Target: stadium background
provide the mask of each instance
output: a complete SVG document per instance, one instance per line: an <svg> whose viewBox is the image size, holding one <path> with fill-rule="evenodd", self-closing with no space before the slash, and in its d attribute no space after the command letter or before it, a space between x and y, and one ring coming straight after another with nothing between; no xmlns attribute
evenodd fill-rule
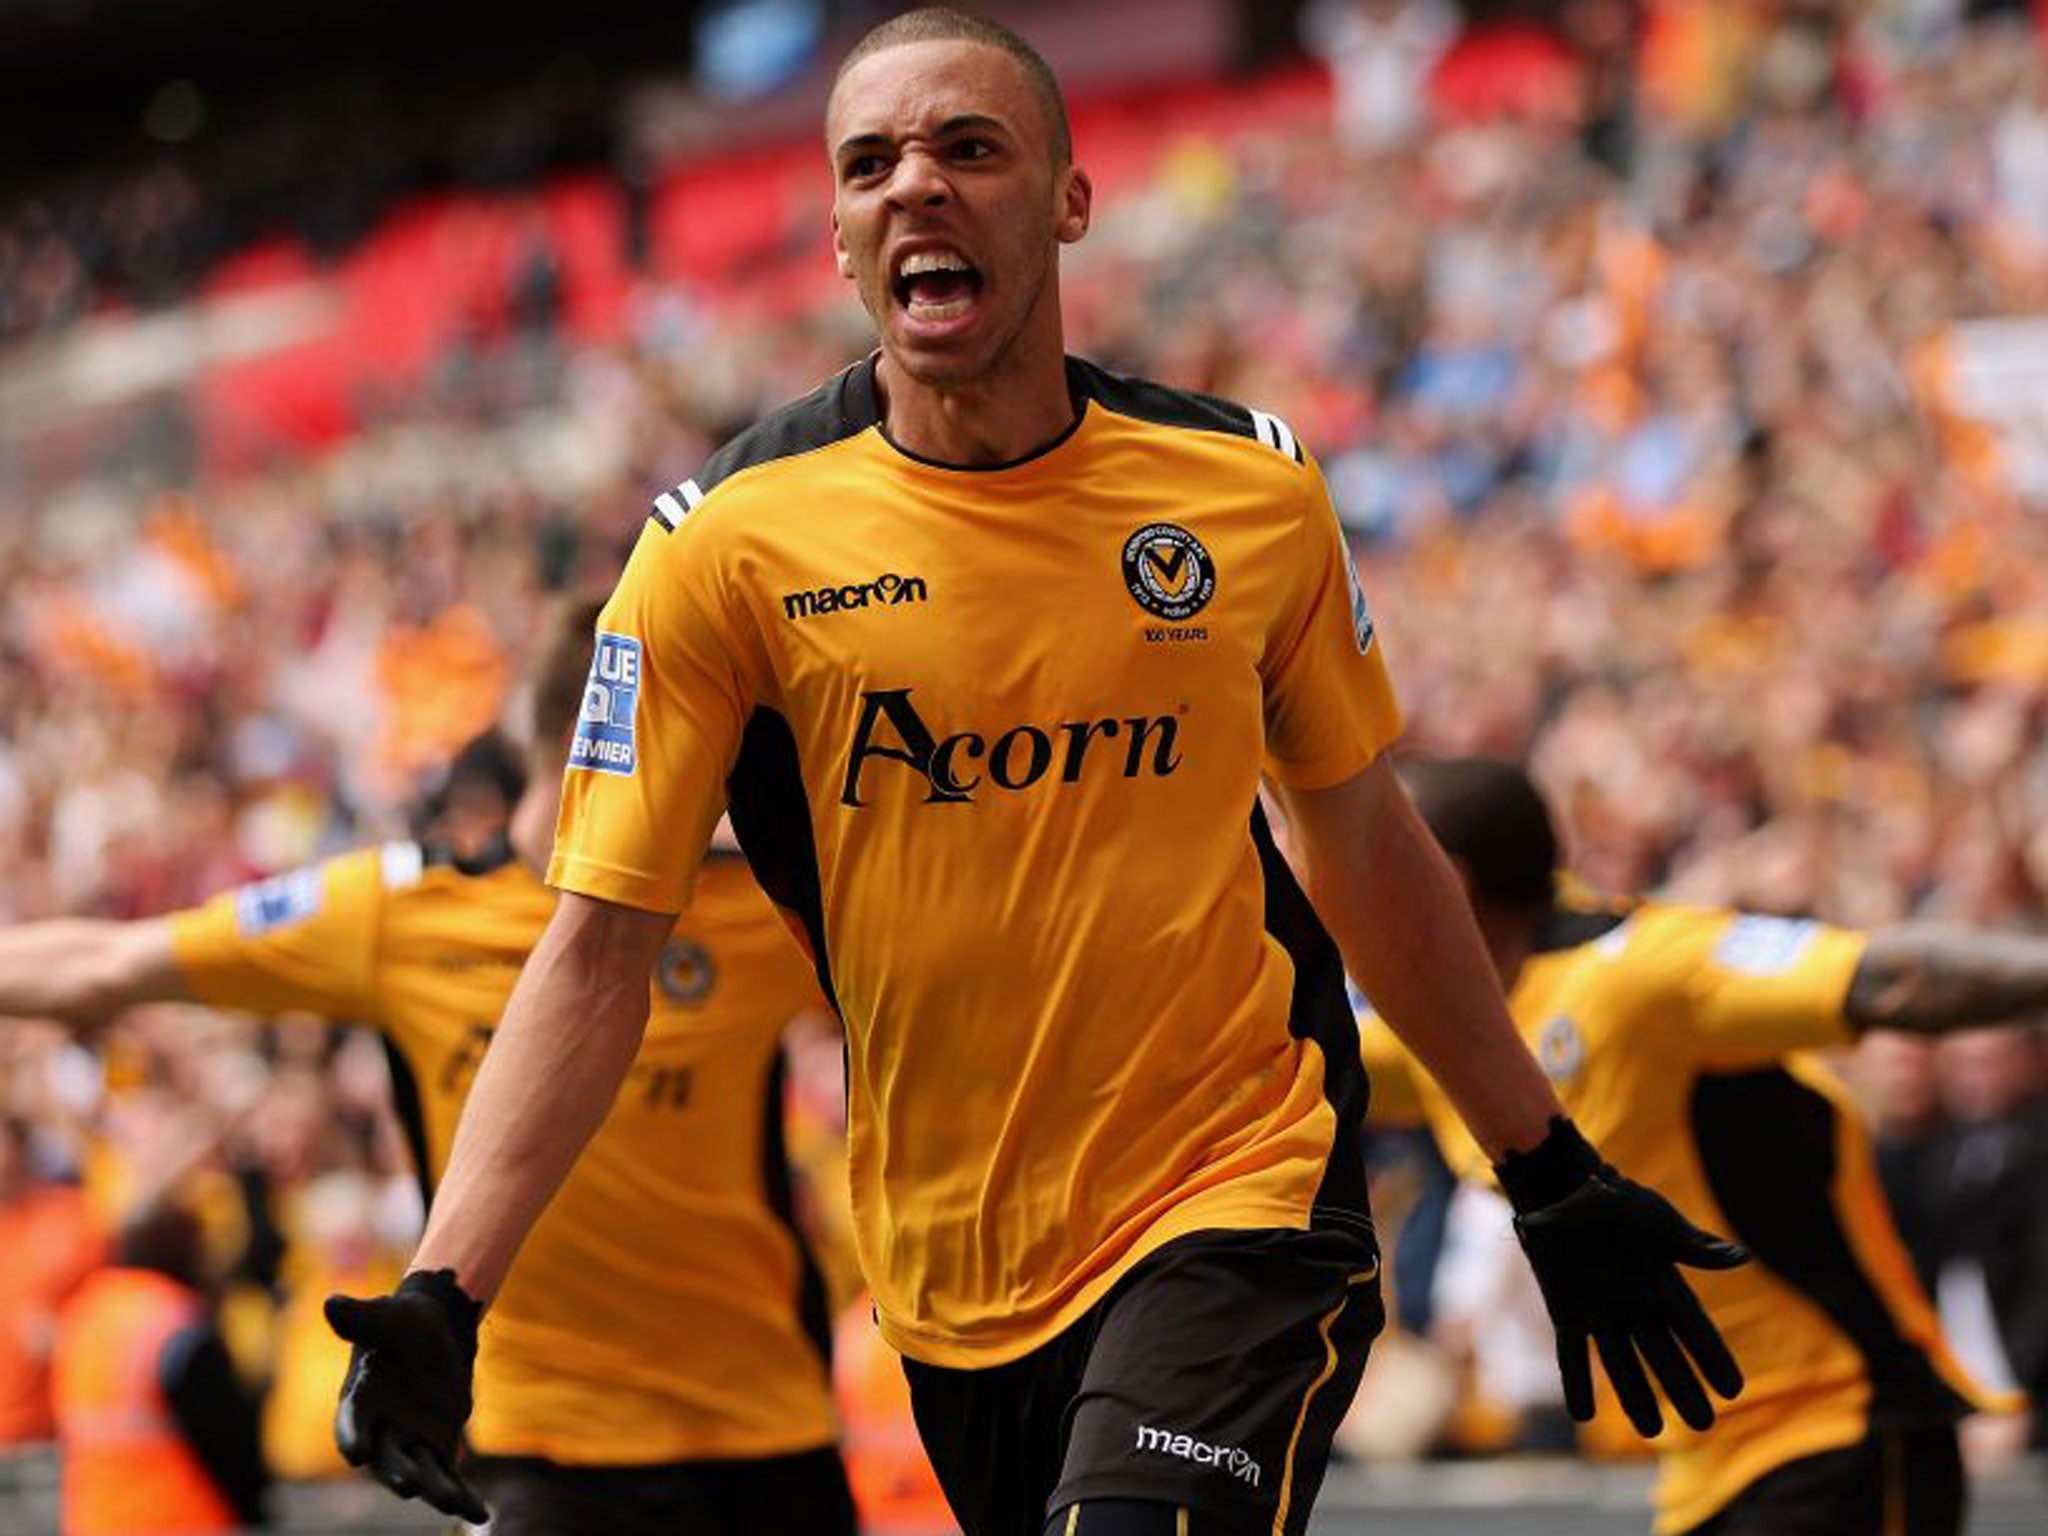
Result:
<svg viewBox="0 0 2048 1536"><path fill-rule="evenodd" d="M1910 915L2038 927L2048 874L2048 6L1943 0L1472 0L1046 0L1005 8L1067 81L1099 223L1068 263L1072 345L1110 365L1253 402L1286 418L1323 461L1423 748L1527 756L1567 816L1577 872L1596 884L1876 925ZM448 765L465 740L520 708L516 683L550 594L604 587L654 488L680 480L723 435L856 355L867 326L828 263L815 111L836 49L889 6L804 0L537 7L326 0L0 0L0 919L156 913L357 842L491 814L489 795ZM191 1180L226 1263L259 1228L239 1190L297 1212L286 1253L241 1274L224 1312L252 1370L289 1345L292 1301L401 1257L415 1216L373 1049L305 1027L270 1034L185 1012L131 1017L90 1056L46 1029L0 1031L0 1105L34 1125L37 1162L117 1205L133 1170L203 1142ZM1445 1475L1341 1470L1324 1529L1443 1529L1641 1529L1641 1471L1482 1459ZM1933 1053L1890 1042L1850 1068L1899 1145L1969 1119L2045 1112L2039 1036L2011 1030ZM400 1517L373 1489L296 1489L295 1516L332 1531ZM0 1472L0 1531L40 1529L49 1460L23 1452ZM1469 1379L1443 1433L1470 1455L1515 1435ZM1977 1529L2038 1516L2039 1470L1999 1473Z"/></svg>

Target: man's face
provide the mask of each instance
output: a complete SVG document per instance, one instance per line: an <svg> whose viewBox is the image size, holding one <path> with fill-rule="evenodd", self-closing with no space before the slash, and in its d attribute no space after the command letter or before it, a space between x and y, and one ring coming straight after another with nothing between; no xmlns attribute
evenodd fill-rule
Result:
<svg viewBox="0 0 2048 1536"><path fill-rule="evenodd" d="M1047 326L1058 337L1056 246L1080 239L1089 222L1089 185L1078 169L1053 165L1052 127L1018 60L987 44L946 41L902 45L871 55L846 72L827 107L827 137L835 180L833 222L839 270L854 281L891 360L922 383L941 386L966 384L991 372L1030 326Z"/></svg>
<svg viewBox="0 0 2048 1536"><path fill-rule="evenodd" d="M13 1126L0 1126L0 1204L10 1202L25 1189L29 1181L28 1146Z"/></svg>
<svg viewBox="0 0 2048 1536"><path fill-rule="evenodd" d="M1862 1036L1853 1057L1853 1075L1868 1104L1872 1118L1881 1133L1905 1135L1935 1119L1940 1108L1934 1044L1926 1038L1901 1032L1878 1030Z"/></svg>
<svg viewBox="0 0 2048 1536"><path fill-rule="evenodd" d="M1936 1049L1945 1106L1954 1118L1967 1122L1997 1120L2013 1113L2042 1091L2041 1057L2031 1024L1973 1029L1943 1037Z"/></svg>

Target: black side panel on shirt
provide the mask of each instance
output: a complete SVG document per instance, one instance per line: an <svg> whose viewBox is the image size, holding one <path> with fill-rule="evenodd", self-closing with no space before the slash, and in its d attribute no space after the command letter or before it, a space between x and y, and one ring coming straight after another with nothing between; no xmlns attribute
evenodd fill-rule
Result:
<svg viewBox="0 0 2048 1536"><path fill-rule="evenodd" d="M430 1207L436 1181L428 1160L428 1149L421 1095L410 1063L387 1035L380 1035L391 1083L393 1106L413 1161L423 1203Z"/></svg>
<svg viewBox="0 0 2048 1536"><path fill-rule="evenodd" d="M796 1217L793 1180L784 1133L784 1107L787 1059L779 1049L766 1076L763 1111L762 1166L763 1188L768 1207L789 1232L799 1258L798 1315L805 1332L817 1350L822 1377L829 1382L831 1374L832 1324L824 1277Z"/></svg>
<svg viewBox="0 0 2048 1536"><path fill-rule="evenodd" d="M795 736L782 714L758 707L749 720L727 786L732 827L758 883L774 904L797 917L804 929L820 985L836 1012L838 1007L825 940L820 874Z"/></svg>
<svg viewBox="0 0 2048 1536"><path fill-rule="evenodd" d="M1902 1335L1880 1289L1858 1262L1832 1194L1837 1162L1835 1106L1780 1067L1751 1072L1700 1076L1694 1086L1690 1108L1693 1131L1711 1191L1734 1229L1730 1235L1748 1246L1760 1261L1815 1303L1863 1354L1872 1385L1871 1421L1887 1428L1950 1421L1971 1411L1969 1404L1940 1378L1922 1351Z"/></svg>
<svg viewBox="0 0 2048 1536"><path fill-rule="evenodd" d="M1113 373L1083 359L1067 358L1068 383L1076 400L1091 399L1114 413L1162 425L1225 433L1255 440L1260 438L1250 409L1219 397L1170 388L1141 378Z"/></svg>
<svg viewBox="0 0 2048 1536"><path fill-rule="evenodd" d="M1560 906L1546 915L1539 926L1534 943L1535 953L1554 953L1579 947L1593 942L1622 924L1628 915L1625 911L1584 909Z"/></svg>
<svg viewBox="0 0 2048 1536"><path fill-rule="evenodd" d="M1371 1224L1361 1141L1369 1088L1360 1055L1358 1029L1348 1001L1342 958L1272 838L1262 807L1254 807L1250 829L1261 860L1265 889L1265 927L1286 951L1295 969L1289 1021L1293 1036L1315 1041L1324 1056L1325 1093L1337 1114L1338 1126L1328 1165L1316 1201L1317 1213Z"/></svg>

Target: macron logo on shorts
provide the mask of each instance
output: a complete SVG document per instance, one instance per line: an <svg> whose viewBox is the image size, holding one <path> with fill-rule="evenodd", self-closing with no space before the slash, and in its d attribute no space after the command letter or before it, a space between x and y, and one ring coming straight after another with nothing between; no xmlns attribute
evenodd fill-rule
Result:
<svg viewBox="0 0 2048 1536"><path fill-rule="evenodd" d="M1224 1471L1255 1489L1260 1485L1261 1468L1254 1458L1243 1449L1204 1442L1185 1433L1168 1431L1142 1425L1136 1429L1135 1450L1171 1456Z"/></svg>
<svg viewBox="0 0 2048 1536"><path fill-rule="evenodd" d="M568 767L631 777L636 768L635 714L641 677L641 643L633 637L600 631L596 636L596 647L568 760Z"/></svg>

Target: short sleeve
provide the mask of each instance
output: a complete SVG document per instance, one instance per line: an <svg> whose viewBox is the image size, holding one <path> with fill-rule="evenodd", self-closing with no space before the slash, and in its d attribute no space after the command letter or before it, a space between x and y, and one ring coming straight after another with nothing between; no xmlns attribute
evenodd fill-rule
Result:
<svg viewBox="0 0 2048 1536"><path fill-rule="evenodd" d="M680 912L688 901L696 869L726 799L725 784L754 701L737 659L746 646L727 616L709 524L716 509L699 509L672 529L650 519L598 621L589 676L565 774L563 801L547 883L561 889L655 912Z"/></svg>
<svg viewBox="0 0 2048 1536"><path fill-rule="evenodd" d="M1691 1049L1702 1066L1727 1070L1767 1064L1791 1052L1847 1044L1852 1037L1844 1010L1849 984L1868 942L1863 934L1807 920L1738 913L1672 908L1661 911L1630 944L1627 961L1651 991L1640 1003L1660 1018L1682 1019Z"/></svg>
<svg viewBox="0 0 2048 1536"><path fill-rule="evenodd" d="M170 918L173 961L192 996L212 1006L261 1013L304 1011L332 1018L374 1020L379 1017L374 981L381 902L388 878L396 866L417 870L418 845L402 843L359 851L242 887Z"/></svg>
<svg viewBox="0 0 2048 1536"><path fill-rule="evenodd" d="M1309 481L1302 500L1297 579L1286 609L1276 617L1263 667L1268 767L1273 777L1292 787L1316 790L1345 781L1367 767L1400 734L1400 713L1354 564L1317 469L1310 463L1300 471Z"/></svg>

